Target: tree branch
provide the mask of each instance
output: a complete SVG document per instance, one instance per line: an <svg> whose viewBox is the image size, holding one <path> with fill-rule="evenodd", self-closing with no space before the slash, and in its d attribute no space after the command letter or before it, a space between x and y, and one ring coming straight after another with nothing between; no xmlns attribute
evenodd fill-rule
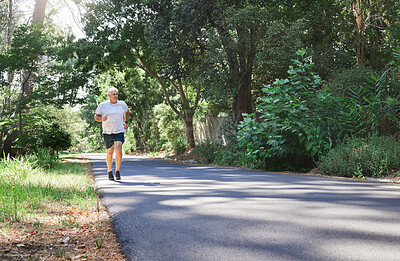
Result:
<svg viewBox="0 0 400 261"><path fill-rule="evenodd" d="M135 52L134 56L138 58L141 64L140 68L141 68L147 72L159 82L160 86L161 86L167 102L168 104L174 112L175 113L183 120L184 120L184 117L183 116L176 108L172 103L171 101L164 82L163 82L161 78L157 73L152 71L145 62L141 56L139 52L136 48L134 48L134 52Z"/></svg>

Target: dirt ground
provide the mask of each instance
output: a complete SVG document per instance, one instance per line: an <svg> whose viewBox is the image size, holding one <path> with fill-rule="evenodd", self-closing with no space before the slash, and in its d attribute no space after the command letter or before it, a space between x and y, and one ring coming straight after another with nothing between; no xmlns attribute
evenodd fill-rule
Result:
<svg viewBox="0 0 400 261"><path fill-rule="evenodd" d="M58 205L53 205L51 214L33 221L16 222L7 224L0 224L0 260L124 260L112 229L110 220L104 207L100 206L99 210L96 208L85 211L78 211L72 207L67 207L60 204Z"/></svg>

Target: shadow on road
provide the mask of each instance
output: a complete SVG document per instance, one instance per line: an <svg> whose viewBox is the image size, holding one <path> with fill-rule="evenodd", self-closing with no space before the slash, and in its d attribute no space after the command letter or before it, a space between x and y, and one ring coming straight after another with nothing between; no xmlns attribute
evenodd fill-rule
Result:
<svg viewBox="0 0 400 261"><path fill-rule="evenodd" d="M92 163L98 188L103 191L103 201L115 219L114 225L120 242L127 256L127 260L395 260L400 254L398 244L400 237L400 201L398 187L376 183L370 183L300 175L287 175L249 171L237 169L184 165L171 162L141 158L125 158L121 170L123 180L119 182L107 181L105 163L101 158L93 158Z"/></svg>

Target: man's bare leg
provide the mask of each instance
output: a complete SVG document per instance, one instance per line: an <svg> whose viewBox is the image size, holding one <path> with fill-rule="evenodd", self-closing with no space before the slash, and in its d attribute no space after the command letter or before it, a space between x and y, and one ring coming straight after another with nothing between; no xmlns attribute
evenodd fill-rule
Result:
<svg viewBox="0 0 400 261"><path fill-rule="evenodd" d="M115 159L116 171L119 171L121 165L122 159L122 154L123 156L122 149L122 142L118 141L116 141L115 143L114 141L115 151Z"/></svg>
<svg viewBox="0 0 400 261"><path fill-rule="evenodd" d="M108 172L112 171L112 165L114 149L114 144L113 146L106 150L106 161Z"/></svg>

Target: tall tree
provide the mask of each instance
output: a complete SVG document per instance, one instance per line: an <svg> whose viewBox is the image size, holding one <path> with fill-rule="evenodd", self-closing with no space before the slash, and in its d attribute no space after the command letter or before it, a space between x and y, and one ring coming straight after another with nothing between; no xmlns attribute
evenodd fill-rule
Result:
<svg viewBox="0 0 400 261"><path fill-rule="evenodd" d="M400 17L392 15L399 12L399 5L398 1L388 0L351 0L351 10L353 11L355 34L355 51L357 63L359 65L365 65L366 63L371 61L374 66L382 66L387 62L392 51L387 43L392 37L391 35L392 29L399 27Z"/></svg>
<svg viewBox="0 0 400 261"><path fill-rule="evenodd" d="M4 49L6 53L9 49L11 45L13 26L14 14L14 10L13 1L9 0L8 5L8 14L7 16L4 12L3 15L4 21L6 21L6 26L3 28L6 28L6 41L5 48L1 48ZM8 85L4 84L4 91L3 89L4 98L0 101L2 104L0 115L4 114L5 110L6 107L10 100L9 94L11 89L10 84L11 86L12 80L13 82L14 74L12 73L8 73L7 76L7 81Z"/></svg>
<svg viewBox="0 0 400 261"><path fill-rule="evenodd" d="M42 28L44 20L47 2L47 0L36 0L32 18L32 23L37 26ZM25 71L23 75L23 82L22 86L23 90L23 94L29 95L32 91L33 87L33 83L32 83L34 75L33 75L31 71Z"/></svg>
<svg viewBox="0 0 400 261"><path fill-rule="evenodd" d="M193 130L193 115L200 99L200 92L201 86L191 79L188 73L182 74L184 67L191 64L178 62L174 65L178 68L171 71L165 70L168 66L166 60L161 57L157 57L152 50L152 46L159 50L160 44L167 43L160 40L160 43L152 42L148 32L157 32L153 29L160 25L161 17L169 10L166 8L173 6L171 1L161 1L161 4L151 1L123 1L109 0L95 3L91 5L87 17L85 30L92 44L97 46L98 53L92 53L90 60L97 60L96 68L100 70L107 70L109 66L124 68L139 68L147 73L157 81L161 88L167 103L170 107L183 121L185 125L187 142L191 148L195 146ZM177 50L175 46L165 50L166 55L173 54L172 50ZM179 100L170 98L178 93ZM177 58L183 53L178 53L173 59L179 59L184 57ZM165 36L170 37L173 35L166 33ZM164 30L172 29L167 26Z"/></svg>
<svg viewBox="0 0 400 261"><path fill-rule="evenodd" d="M225 94L233 97L232 108L237 121L242 120L242 113L251 113L253 109L252 100L252 79L256 56L260 49L258 48L263 30L268 25L264 22L269 18L268 14L267 3L260 1L233 1L229 0L221 1L198 1L198 5L209 5L207 15L209 24L205 26L210 32L214 32L215 45L211 52L218 50L224 51L216 56L220 57L220 61L214 61L221 65L216 67L226 67L220 72L228 76L223 80L226 90Z"/></svg>
<svg viewBox="0 0 400 261"><path fill-rule="evenodd" d="M9 0L9 13L8 18L7 35L7 46L9 46L11 45L12 31L13 23L12 25L13 19L13 4L12 0Z"/></svg>
<svg viewBox="0 0 400 261"><path fill-rule="evenodd" d="M162 5L149 4L154 14L150 18L145 32L154 58L157 63L158 72L162 79L167 81L173 88L172 94L177 93L180 98L180 104L175 105L169 102L172 109L185 123L186 138L190 147L194 147L195 143L193 132L193 117L198 105L203 84L199 79L202 72L205 47L206 46L205 39L201 34L201 30L204 18L198 10L193 10L199 7L184 1L176 3L168 0ZM171 94L165 93L166 97Z"/></svg>
<svg viewBox="0 0 400 261"><path fill-rule="evenodd" d="M357 65L361 65L365 63L365 41L364 39L366 27L366 20L368 19L368 15L366 12L366 5L365 7L363 3L367 1L357 0L352 2L352 6L355 16L356 48Z"/></svg>

